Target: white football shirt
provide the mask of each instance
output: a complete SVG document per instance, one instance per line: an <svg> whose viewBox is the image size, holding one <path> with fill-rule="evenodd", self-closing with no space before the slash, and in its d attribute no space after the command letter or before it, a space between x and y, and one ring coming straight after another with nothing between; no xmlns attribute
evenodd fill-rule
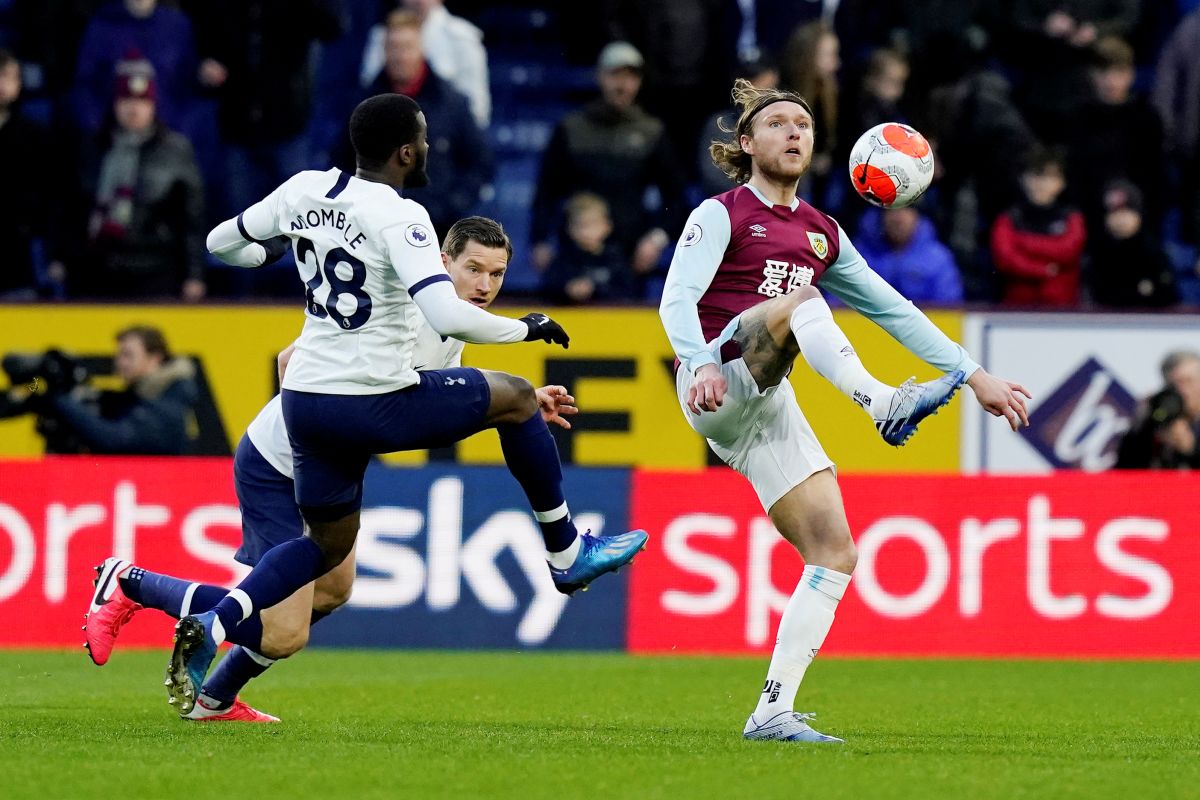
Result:
<svg viewBox="0 0 1200 800"><path fill-rule="evenodd" d="M382 394L416 384L414 349L418 330L428 319L435 329L471 341L497 343L522 342L529 329L523 322L491 315L457 298L441 262L437 238L424 207L401 197L393 187L333 170L301 172L237 217L237 228L245 242L260 242L283 234L291 238L301 279L306 287L306 320L282 384L285 389L326 394ZM219 235L210 233L210 250ZM418 292L427 293L418 302L413 299Z"/></svg>

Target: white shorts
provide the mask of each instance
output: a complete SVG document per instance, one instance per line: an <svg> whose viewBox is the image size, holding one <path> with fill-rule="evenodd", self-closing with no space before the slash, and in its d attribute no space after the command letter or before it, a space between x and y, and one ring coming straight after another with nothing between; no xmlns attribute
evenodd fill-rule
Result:
<svg viewBox="0 0 1200 800"><path fill-rule="evenodd" d="M750 481L764 508L768 510L789 491L815 473L833 466L799 407L793 388L786 378L777 385L760 392L744 360L739 358L719 366L729 386L722 405L716 412L703 411L698 416L687 409L686 400L694 377L681 366L676 375L677 396L686 419L693 429L705 437L718 456ZM737 325L735 320L709 346L719 363L721 345L732 337Z"/></svg>

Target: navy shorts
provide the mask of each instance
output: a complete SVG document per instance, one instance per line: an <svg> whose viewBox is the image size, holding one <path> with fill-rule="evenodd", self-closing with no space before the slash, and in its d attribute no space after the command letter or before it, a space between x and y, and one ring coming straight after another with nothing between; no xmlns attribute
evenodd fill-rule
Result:
<svg viewBox="0 0 1200 800"><path fill-rule="evenodd" d="M282 397L283 411L294 455L295 499L305 517L318 522L338 519L361 508L363 476L371 456L382 453L445 447L485 429L491 391L481 371L469 367L419 372L420 383L393 392L370 395L334 395L283 390Z"/></svg>
<svg viewBox="0 0 1200 800"><path fill-rule="evenodd" d="M294 482L267 462L248 437L243 435L237 447L234 462L235 488L242 515L242 544L234 556L238 562L253 567L266 552L277 545L304 535L304 525L295 501Z"/></svg>

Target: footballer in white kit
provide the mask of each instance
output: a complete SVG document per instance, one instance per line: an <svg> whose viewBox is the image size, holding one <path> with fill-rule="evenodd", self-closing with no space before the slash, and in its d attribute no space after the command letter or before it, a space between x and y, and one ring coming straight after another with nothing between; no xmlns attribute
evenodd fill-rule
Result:
<svg viewBox="0 0 1200 800"><path fill-rule="evenodd" d="M184 719L200 721L276 722L277 718L253 708L238 698L242 687L281 657L293 655L306 644L308 627L346 602L355 576L353 552L340 566L261 615L261 641L253 642L250 627L245 623L235 628L234 637L251 645L237 644L207 679L198 702ZM303 523L295 503L291 448L283 418L280 397L276 396L256 415L238 445L234 463L235 486L242 511L242 543L234 559L251 567L274 545L303 535ZM214 606L228 590L142 570L129 563L112 557L98 567L96 587L84 630L88 652L97 665L106 664L122 627L142 608L154 608L177 618ZM500 290L511 253L511 243L498 222L482 217L470 217L453 225L443 245L443 257L459 297L487 308ZM461 366L462 341L439 335L427 325L420 326L413 357L419 366L435 369ZM577 412L573 399L562 386L548 386L537 390L539 406L545 420L569 428L566 417ZM281 370L292 352L290 347L280 356Z"/></svg>
<svg viewBox="0 0 1200 800"><path fill-rule="evenodd" d="M507 373L461 368L416 372L413 347L421 314L438 334L472 342L505 343L540 340L567 346L567 333L545 314L530 314L518 320L495 316L457 297L439 258L435 232L423 207L400 196L399 189L426 185L426 122L416 102L404 95L384 94L363 100L351 115L349 130L358 163L354 175L338 170L300 173L234 219L222 223L208 235L209 249L229 264L262 265L273 242L283 235L292 243L305 289L306 320L282 386L282 409L292 447L296 499L307 535L279 544L264 554L250 574L210 611L181 618L166 680L170 699L185 714L193 707L217 647L232 629L340 565L352 551L359 526L363 478L369 458L380 453L445 446L488 428L497 428L508 469L522 486L543 536L551 575L558 589L569 595L630 561L647 539L643 531L598 538L576 532L563 492L558 450L539 411L533 385Z"/></svg>

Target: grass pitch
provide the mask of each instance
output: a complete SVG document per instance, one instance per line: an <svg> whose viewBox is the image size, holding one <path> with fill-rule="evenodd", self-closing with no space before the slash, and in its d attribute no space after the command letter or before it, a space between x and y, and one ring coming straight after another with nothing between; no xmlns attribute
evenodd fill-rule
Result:
<svg viewBox="0 0 1200 800"><path fill-rule="evenodd" d="M810 669L798 707L820 711L817 728L847 738L845 746L804 746L739 739L762 677L766 659L635 657L609 654L368 652L311 651L270 671L243 698L284 718L282 726L194 725L176 720L160 684L167 654L118 651L107 667L95 668L82 652L0 652L0 798L22 798L389 798L798 798L1200 798L1200 667L1198 663L820 660Z"/></svg>

